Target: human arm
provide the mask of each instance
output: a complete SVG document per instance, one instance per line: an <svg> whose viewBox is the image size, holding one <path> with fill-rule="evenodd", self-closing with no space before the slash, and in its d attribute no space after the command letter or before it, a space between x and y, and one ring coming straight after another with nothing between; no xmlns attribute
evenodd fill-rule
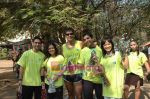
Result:
<svg viewBox="0 0 150 99"><path fill-rule="evenodd" d="M147 60L144 64L144 65L146 69L147 70L145 74L145 77L149 82L150 78L150 67L148 62Z"/></svg>
<svg viewBox="0 0 150 99"><path fill-rule="evenodd" d="M124 69L128 69L129 65L128 55L126 54L124 58L121 60L123 61L121 61L124 68Z"/></svg>
<svg viewBox="0 0 150 99"><path fill-rule="evenodd" d="M21 65L20 67L19 72L19 83L18 81L19 86L22 85L22 81L24 73L24 69Z"/></svg>
<svg viewBox="0 0 150 99"><path fill-rule="evenodd" d="M26 66L26 61L27 57L25 52L20 58L17 63L19 66L20 64L19 75L19 85L23 84L22 83L23 78Z"/></svg>
<svg viewBox="0 0 150 99"><path fill-rule="evenodd" d="M148 62L147 60L144 64L147 71L147 74L150 74L150 67Z"/></svg>
<svg viewBox="0 0 150 99"><path fill-rule="evenodd" d="M44 82L46 77L47 71L45 67L42 67L40 71L41 75L41 81L43 86L45 83L46 82Z"/></svg>

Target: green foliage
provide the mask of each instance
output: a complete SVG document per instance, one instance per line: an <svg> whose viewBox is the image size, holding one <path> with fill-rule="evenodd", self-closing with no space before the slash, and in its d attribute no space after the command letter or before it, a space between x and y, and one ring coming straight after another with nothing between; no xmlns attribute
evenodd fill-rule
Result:
<svg viewBox="0 0 150 99"><path fill-rule="evenodd" d="M0 13L2 21L0 21L1 32L0 35L1 35L0 39L6 39L15 37L15 35L20 34L29 33L30 36L39 35L48 39L55 39L60 42L64 42L64 37L63 32L66 27L71 27L75 29L78 36L79 38L84 29L88 28L92 30L92 32L97 39L101 39L106 34L111 36L112 37L116 35L121 35L126 32L129 33L129 36L132 36L138 32L144 31L145 32L150 33L148 26L150 23L150 15L149 11L150 5L149 0L142 1L140 0L125 0L127 1L121 0L117 0L119 1L113 0L69 0L17 0L21 2L18 5L19 7L11 9L6 7L0 10ZM17 6L17 2L16 5Z"/></svg>
<svg viewBox="0 0 150 99"><path fill-rule="evenodd" d="M0 59L6 59L8 54L8 52L6 48L2 48L1 50L0 48Z"/></svg>

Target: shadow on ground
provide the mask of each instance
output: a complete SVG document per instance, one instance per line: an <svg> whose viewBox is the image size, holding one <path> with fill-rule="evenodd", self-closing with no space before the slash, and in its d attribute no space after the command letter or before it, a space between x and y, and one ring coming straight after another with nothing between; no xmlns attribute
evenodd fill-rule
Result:
<svg viewBox="0 0 150 99"><path fill-rule="evenodd" d="M150 83L145 83L144 86L143 86L141 91L142 93L140 97L140 99L150 99ZM134 91L136 90L132 89L130 92L129 99L134 99L135 98L135 94Z"/></svg>
<svg viewBox="0 0 150 99"><path fill-rule="evenodd" d="M15 78L15 73L13 72L7 72L3 73L0 73L0 99L16 99L15 95L16 95L17 81Z"/></svg>

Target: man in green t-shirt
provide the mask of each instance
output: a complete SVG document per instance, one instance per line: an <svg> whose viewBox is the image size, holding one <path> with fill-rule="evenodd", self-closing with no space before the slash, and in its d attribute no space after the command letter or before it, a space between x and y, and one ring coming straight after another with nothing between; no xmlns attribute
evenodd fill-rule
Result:
<svg viewBox="0 0 150 99"><path fill-rule="evenodd" d="M93 39L93 35L91 33L87 32L83 34L83 39L85 43L86 47L85 45L83 49L82 49L80 53L80 57L78 61L79 65L83 66L83 78L82 76L83 82L83 93L84 99L93 99L93 91L95 91L96 98L99 99L103 99L102 92L102 78L101 80L100 74L101 74L103 70L101 69L99 65L102 55L102 53L101 48L100 48L96 45L94 43Z"/></svg>
<svg viewBox="0 0 150 99"><path fill-rule="evenodd" d="M20 66L19 84L20 85L22 85L22 99L32 99L33 95L34 92L34 98L37 99L41 99L41 83L42 85L41 81L40 70L42 66L42 64L44 61L45 55L40 51L41 49L41 45L42 41L41 38L37 37L35 37L32 42L32 46L33 48L29 50L24 52L18 62L17 62Z"/></svg>

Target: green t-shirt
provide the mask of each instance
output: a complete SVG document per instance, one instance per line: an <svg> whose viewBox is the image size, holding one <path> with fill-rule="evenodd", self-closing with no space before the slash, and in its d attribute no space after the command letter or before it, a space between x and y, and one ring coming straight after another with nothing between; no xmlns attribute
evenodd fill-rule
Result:
<svg viewBox="0 0 150 99"><path fill-rule="evenodd" d="M143 73L143 69L142 68L143 64L148 60L145 54L141 52L140 52L138 56L137 53L138 52L130 52L129 57L128 55L129 63L129 67L127 71L127 73L133 73L140 76L142 79L144 77Z"/></svg>
<svg viewBox="0 0 150 99"><path fill-rule="evenodd" d="M65 59L63 64L67 66L68 64L68 63L76 65L80 54L81 48L81 42L80 41L76 41L75 46L73 48L69 49L66 44L63 44L62 49L63 51L63 55ZM76 69L72 72L71 72L67 70L64 72L64 75L78 74L82 72L78 69Z"/></svg>
<svg viewBox="0 0 150 99"><path fill-rule="evenodd" d="M95 54L97 58L99 63L100 63L101 58L102 56L102 52L100 48L99 47L93 48L89 49L91 48L86 47L82 49L80 55L80 59L79 57L78 63L84 66L82 73L83 71L83 79L86 80L90 81L94 83L98 83L96 84L102 83L102 78L101 80L100 75L96 75L94 70L96 67L97 66L93 65L91 59L92 53L96 53Z"/></svg>
<svg viewBox="0 0 150 99"><path fill-rule="evenodd" d="M45 55L41 52L40 51L36 52L35 53L32 49L30 50L29 50L23 53L21 57L18 62L19 65L24 68L24 72L22 84L28 86L41 86L40 70L42 66L42 64L44 61Z"/></svg>
<svg viewBox="0 0 150 99"><path fill-rule="evenodd" d="M59 55L55 57L51 57L45 60L43 64L43 66L47 68L47 74L48 78L53 79L53 77L57 75L59 73L60 73L63 68L64 57L61 55ZM58 80L55 81L55 87L57 88L61 86L63 86L63 81L62 77L59 77ZM45 80L46 84L49 84L47 79Z"/></svg>
<svg viewBox="0 0 150 99"><path fill-rule="evenodd" d="M101 60L101 64L104 66L106 75L110 83L110 86L107 86L103 85L103 96L117 98L122 98L124 85L124 69L122 68L121 57L120 53L119 52L115 52L115 55L109 56L104 56Z"/></svg>

